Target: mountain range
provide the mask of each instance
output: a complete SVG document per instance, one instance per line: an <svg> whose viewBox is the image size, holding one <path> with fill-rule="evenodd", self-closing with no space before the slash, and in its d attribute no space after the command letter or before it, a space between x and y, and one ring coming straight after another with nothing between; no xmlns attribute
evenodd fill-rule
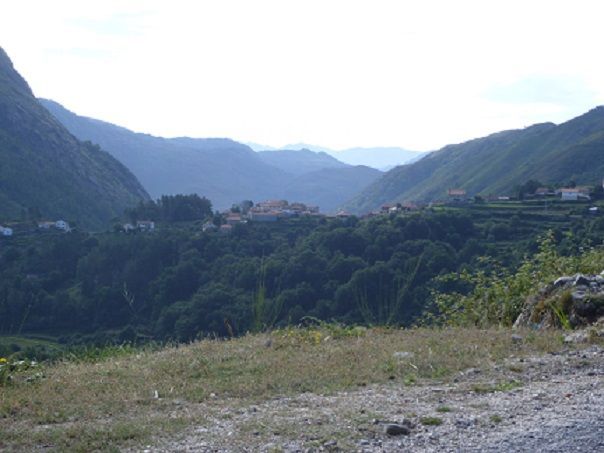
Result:
<svg viewBox="0 0 604 453"><path fill-rule="evenodd" d="M163 195L196 193L211 200L215 208L224 209L244 199L256 201L279 198L319 205L322 212L332 212L381 175L380 171L364 166L353 166L340 162L326 154L306 150L302 151L254 152L249 146L224 138L203 139L199 138L163 138L134 132L122 127L102 121L77 115L52 100L39 99L41 103L77 138L99 144L132 171L154 199Z"/></svg>
<svg viewBox="0 0 604 453"><path fill-rule="evenodd" d="M0 47L0 218L6 220L23 218L27 216L74 221L80 226L93 229L106 226L113 217L121 215L124 209L150 197L128 169L109 154L91 143L82 143L67 131L35 98L28 84L17 72L7 54Z"/></svg>
<svg viewBox="0 0 604 453"><path fill-rule="evenodd" d="M396 166L414 162L428 153L423 152L411 151L398 147L358 147L339 150L335 150L325 147L300 143L286 145L282 148L278 148L252 143L247 143L250 147L256 151L296 150L307 150L327 154L344 163L351 165L363 165L384 171L388 170Z"/></svg>
<svg viewBox="0 0 604 453"><path fill-rule="evenodd" d="M0 219L15 219L29 212L45 218L75 220L85 228L100 228L135 203L164 195L196 193L208 197L219 210L243 200L284 199L318 205L323 212L334 212L342 207L355 213L369 212L386 203L410 201L427 202L445 198L449 188L465 189L468 195L508 195L532 178L546 184L561 184L572 181L578 184L600 184L604 175L604 107L598 107L563 124L544 123L517 130L504 131L421 155L398 148L358 148L341 151L315 149L303 144L290 145L287 150L255 151L248 146L226 138L164 138L138 133L100 120L79 116L50 100L36 99L27 83L15 70L8 56L0 48ZM384 173L368 166L346 163L369 154L401 156L404 150L415 160Z"/></svg>
<svg viewBox="0 0 604 453"><path fill-rule="evenodd" d="M519 130L504 131L463 143L447 146L438 151L431 153L415 163L397 167L388 172L347 203L346 207L354 212L360 213L373 210L385 203L409 201L431 201L446 198L448 189L453 188L465 189L468 196L481 195L509 195L516 187L532 179L547 184L559 184L573 181L578 184L600 184L604 175L604 107L598 107L578 117L559 125L551 123L538 124Z"/></svg>

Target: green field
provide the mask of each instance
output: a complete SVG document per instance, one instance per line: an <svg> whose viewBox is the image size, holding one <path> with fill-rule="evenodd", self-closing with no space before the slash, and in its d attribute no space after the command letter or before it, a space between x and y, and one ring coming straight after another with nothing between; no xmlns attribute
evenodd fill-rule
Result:
<svg viewBox="0 0 604 453"><path fill-rule="evenodd" d="M35 358L40 360L60 355L65 348L57 342L55 338L42 335L7 335L5 336L0 336L0 357L20 357L25 356L29 358Z"/></svg>

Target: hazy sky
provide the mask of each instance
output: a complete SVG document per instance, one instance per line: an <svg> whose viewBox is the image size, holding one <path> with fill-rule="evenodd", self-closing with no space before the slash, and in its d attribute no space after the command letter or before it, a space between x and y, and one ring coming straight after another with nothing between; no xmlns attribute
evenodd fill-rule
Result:
<svg viewBox="0 0 604 453"><path fill-rule="evenodd" d="M604 1L484 1L323 0L109 1L21 0L3 2L0 18L0 42L37 96L54 99L77 113L102 119L142 132L165 136L226 137L276 146L299 141L335 148L386 145L427 150L505 129L523 127L536 122L564 121L604 102Z"/></svg>

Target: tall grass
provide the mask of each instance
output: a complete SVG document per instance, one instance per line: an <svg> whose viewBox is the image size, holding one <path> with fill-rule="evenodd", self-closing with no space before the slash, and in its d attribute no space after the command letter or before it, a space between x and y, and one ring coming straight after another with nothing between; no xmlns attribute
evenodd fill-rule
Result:
<svg viewBox="0 0 604 453"><path fill-rule="evenodd" d="M274 326L281 312L282 308L278 298L270 299L267 298L266 283L266 265L262 261L259 276L257 290L254 296L253 311L253 315L252 332L261 332L269 329Z"/></svg>
<svg viewBox="0 0 604 453"><path fill-rule="evenodd" d="M400 321L402 304L408 292L415 280L423 261L424 254L422 253L418 258L410 275L405 279L398 275L390 279L380 274L378 282L369 282L373 285L377 286L377 291L373 294L369 295L368 284L366 280L357 285L353 294L354 301L366 325L380 326L391 326Z"/></svg>

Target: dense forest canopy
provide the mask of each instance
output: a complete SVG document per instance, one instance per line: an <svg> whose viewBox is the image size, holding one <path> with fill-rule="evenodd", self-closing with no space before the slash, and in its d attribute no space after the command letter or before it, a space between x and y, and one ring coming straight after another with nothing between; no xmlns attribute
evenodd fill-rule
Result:
<svg viewBox="0 0 604 453"><path fill-rule="evenodd" d="M176 222L200 220L212 215L212 204L206 197L200 197L196 194L186 195L173 195L175 196L164 195L156 201L139 202L138 206L126 210L126 215L131 221L144 220L161 221L171 223Z"/></svg>
<svg viewBox="0 0 604 453"><path fill-rule="evenodd" d="M186 222L171 209L168 199L142 205L138 209L156 209L162 224L155 232L39 234L17 240L4 240L0 248L0 334L45 333L69 342L133 341L137 338L186 341L205 335L229 336L280 325L299 323L308 318L357 324L411 325L431 306L431 289L462 290L461 283L449 280L447 289L436 277L452 272L485 266L478 258L487 255L511 269L536 250L538 237L547 229L553 229L560 250L569 253L602 240L604 221L601 217L561 216L557 223L532 214L501 215L470 208L429 210L417 213L384 215L369 219L336 219L305 217L280 221L273 224L250 223L235 225L230 234L200 231L203 220ZM181 197L182 204L212 215L209 201L196 197Z"/></svg>

